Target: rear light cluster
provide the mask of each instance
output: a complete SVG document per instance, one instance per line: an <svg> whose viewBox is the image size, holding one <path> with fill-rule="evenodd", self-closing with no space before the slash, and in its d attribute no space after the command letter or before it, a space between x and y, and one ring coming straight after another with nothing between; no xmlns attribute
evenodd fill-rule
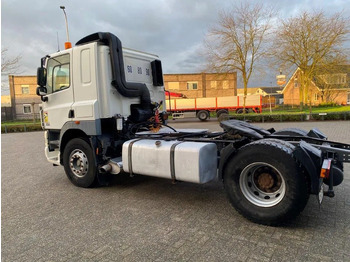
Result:
<svg viewBox="0 0 350 262"><path fill-rule="evenodd" d="M323 162L320 174L320 178L329 178L330 170L331 166L331 162L333 162L329 159L325 159Z"/></svg>

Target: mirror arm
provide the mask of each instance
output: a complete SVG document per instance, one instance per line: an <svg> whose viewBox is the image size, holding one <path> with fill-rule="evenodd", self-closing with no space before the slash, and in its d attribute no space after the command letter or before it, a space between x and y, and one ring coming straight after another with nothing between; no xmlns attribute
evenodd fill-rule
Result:
<svg viewBox="0 0 350 262"><path fill-rule="evenodd" d="M42 98L40 99L44 102L48 101L47 92L46 88L42 86L38 86L40 87L37 87L36 94Z"/></svg>
<svg viewBox="0 0 350 262"><path fill-rule="evenodd" d="M48 97L46 96L41 96L41 101L46 102L48 101Z"/></svg>

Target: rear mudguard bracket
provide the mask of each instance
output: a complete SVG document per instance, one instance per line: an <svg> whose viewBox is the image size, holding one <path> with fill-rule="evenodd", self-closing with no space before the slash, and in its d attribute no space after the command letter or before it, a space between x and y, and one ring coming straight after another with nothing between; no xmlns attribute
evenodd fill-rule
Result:
<svg viewBox="0 0 350 262"><path fill-rule="evenodd" d="M225 167L225 166L227 163L227 161L237 150L232 143L225 147L220 151L220 155L219 168L218 173L219 179L223 180L223 174Z"/></svg>
<svg viewBox="0 0 350 262"><path fill-rule="evenodd" d="M296 147L296 148L293 153L294 158L305 168L309 175L311 184L310 187L310 193L313 194L318 194L319 188L319 177L320 169L319 167L322 159L321 158L321 151L307 143L303 141L301 141Z"/></svg>

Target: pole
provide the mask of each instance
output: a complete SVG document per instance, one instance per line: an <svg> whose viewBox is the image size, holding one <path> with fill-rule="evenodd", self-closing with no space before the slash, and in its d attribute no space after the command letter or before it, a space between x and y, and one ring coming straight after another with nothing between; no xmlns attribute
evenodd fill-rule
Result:
<svg viewBox="0 0 350 262"><path fill-rule="evenodd" d="M69 36L68 25L67 16L65 10L65 6L61 6L59 7L63 10L65 18L66 28L67 42L71 42L69 40Z"/></svg>
<svg viewBox="0 0 350 262"><path fill-rule="evenodd" d="M32 107L33 119L33 123L35 123L35 109L34 111L35 107L35 102L32 102Z"/></svg>
<svg viewBox="0 0 350 262"><path fill-rule="evenodd" d="M272 86L272 82L270 83L271 85L269 96L270 108L270 114L272 114L271 102L271 98Z"/></svg>

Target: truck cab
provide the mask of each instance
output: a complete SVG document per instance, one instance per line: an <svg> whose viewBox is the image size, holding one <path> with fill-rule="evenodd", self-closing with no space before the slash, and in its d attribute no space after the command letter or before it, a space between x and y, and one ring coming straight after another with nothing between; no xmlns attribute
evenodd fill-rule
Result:
<svg viewBox="0 0 350 262"><path fill-rule="evenodd" d="M109 33L95 33L82 39L72 48L48 55L42 59L42 65L38 70L38 82L39 86L37 92L42 97L43 105L42 120L45 131L45 139L46 143L45 154L49 161L57 165L61 165L63 160L61 155L64 149L64 143L76 136L81 137L102 136L115 126L121 134L130 125L145 121L157 114L165 112L165 99L161 63L158 56L121 47L121 41L115 36Z"/></svg>

